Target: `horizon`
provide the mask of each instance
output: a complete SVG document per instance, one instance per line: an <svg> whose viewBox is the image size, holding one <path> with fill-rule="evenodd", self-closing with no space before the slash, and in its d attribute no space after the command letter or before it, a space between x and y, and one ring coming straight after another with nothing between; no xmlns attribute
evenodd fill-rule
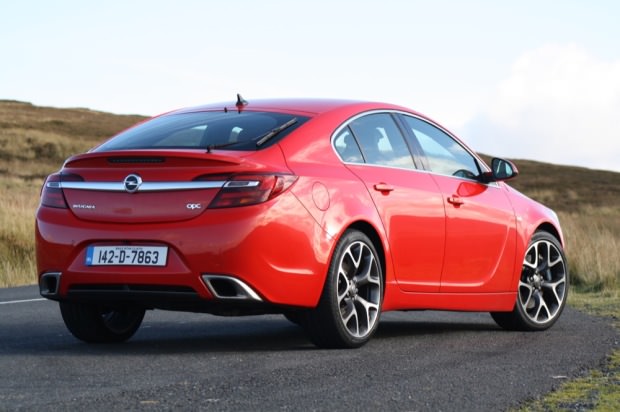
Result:
<svg viewBox="0 0 620 412"><path fill-rule="evenodd" d="M230 100L239 92L247 99L291 97L345 98L395 103L423 113L452 131L476 151L496 156L620 172L620 147L616 136L620 129L620 48L616 41L620 36L620 3L612 1L585 2L575 1L517 1L499 3L488 0L423 2L419 1L279 1L220 3L181 1L173 5L160 1L88 3L66 0L52 3L28 1L0 5L0 52L7 63L0 68L0 99L28 102L40 107L81 108L112 113L150 116L182 107Z"/></svg>

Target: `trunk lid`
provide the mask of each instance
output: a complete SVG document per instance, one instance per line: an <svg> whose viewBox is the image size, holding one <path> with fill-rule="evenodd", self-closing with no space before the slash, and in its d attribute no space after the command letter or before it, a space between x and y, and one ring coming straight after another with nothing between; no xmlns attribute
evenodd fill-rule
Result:
<svg viewBox="0 0 620 412"><path fill-rule="evenodd" d="M65 163L61 175L61 185L69 209L80 219L89 221L111 223L149 223L181 221L194 218L205 212L210 203L230 176L237 173L262 171L266 165L244 159L248 152L235 152L235 156L194 150L172 151L141 150L128 152L100 152L83 154L71 158Z"/></svg>

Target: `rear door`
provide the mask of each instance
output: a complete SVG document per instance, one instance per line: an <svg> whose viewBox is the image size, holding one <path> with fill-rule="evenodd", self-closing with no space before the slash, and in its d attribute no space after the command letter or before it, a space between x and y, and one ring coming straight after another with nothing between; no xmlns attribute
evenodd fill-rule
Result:
<svg viewBox="0 0 620 412"><path fill-rule="evenodd" d="M403 290L425 292L438 292L441 275L444 249L445 220L443 202L437 186L429 173L417 171L409 148L391 113L370 113L354 119L337 133L334 143L336 149L351 171L357 175L365 184L381 217L390 245L396 279Z"/></svg>

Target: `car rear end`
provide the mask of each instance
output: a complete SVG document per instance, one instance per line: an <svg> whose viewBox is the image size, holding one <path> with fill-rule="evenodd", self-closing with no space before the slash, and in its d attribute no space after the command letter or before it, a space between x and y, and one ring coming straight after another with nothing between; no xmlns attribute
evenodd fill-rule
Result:
<svg viewBox="0 0 620 412"><path fill-rule="evenodd" d="M60 171L48 177L43 188L36 221L36 251L41 295L54 300L83 303L101 302L106 304L230 314L280 311L282 306L315 306L323 285L328 248L317 250L315 245L326 245L327 236L291 191L298 178L289 171L277 141L300 127L309 117L283 113L218 111L173 113L143 124L112 139L90 152L70 158Z"/></svg>

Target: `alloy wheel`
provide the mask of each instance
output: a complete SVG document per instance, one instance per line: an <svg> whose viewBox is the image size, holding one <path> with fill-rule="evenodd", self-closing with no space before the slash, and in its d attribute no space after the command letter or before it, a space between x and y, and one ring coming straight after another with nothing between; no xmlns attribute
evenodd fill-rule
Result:
<svg viewBox="0 0 620 412"><path fill-rule="evenodd" d="M519 284L518 303L529 320L537 324L544 324L554 320L561 310L566 297L567 287L567 270L564 256L555 244L545 239L541 239L530 244L524 259L521 278Z"/></svg>
<svg viewBox="0 0 620 412"><path fill-rule="evenodd" d="M338 270L337 287L337 299L341 320L345 327L352 336L358 338L365 337L370 332L377 321L380 309L381 295L381 274L377 260L373 252L364 242L358 241L349 244L341 258Z"/></svg>

